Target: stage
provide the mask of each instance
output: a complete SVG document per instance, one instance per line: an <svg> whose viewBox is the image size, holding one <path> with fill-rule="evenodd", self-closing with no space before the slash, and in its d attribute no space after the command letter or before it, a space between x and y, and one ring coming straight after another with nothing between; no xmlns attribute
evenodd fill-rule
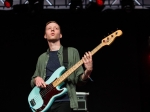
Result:
<svg viewBox="0 0 150 112"><path fill-rule="evenodd" d="M93 57L94 70L91 76L94 82L90 81L83 87L77 87L77 92L89 92L87 106L89 112L146 112L150 111L149 104L150 106L150 91L149 62L148 58L149 54L148 44L148 40L150 36L150 10L135 10L131 13L127 13L121 10L113 10L109 9L102 12L81 11L73 12L66 10L44 10L39 13L15 13L12 11L0 11L0 36L1 62L2 68L0 81L1 89L1 93L0 97L1 101L1 110L7 111L24 112L30 112L30 110L27 99L30 91L31 91L30 82L31 76L33 75L38 57L42 53L46 51L48 47L46 40L44 38L44 31L46 22L53 20L58 22L62 29L62 40L61 38L62 45L74 47L78 49L81 57L87 51L92 50L106 37L117 30L122 30L123 34L115 39L113 43L110 45L103 46Z"/></svg>

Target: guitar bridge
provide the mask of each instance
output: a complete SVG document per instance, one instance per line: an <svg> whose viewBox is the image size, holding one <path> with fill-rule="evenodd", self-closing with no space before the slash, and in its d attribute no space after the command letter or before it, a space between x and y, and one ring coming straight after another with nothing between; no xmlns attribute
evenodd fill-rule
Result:
<svg viewBox="0 0 150 112"><path fill-rule="evenodd" d="M33 98L30 102L31 105L34 106L36 105L35 100Z"/></svg>

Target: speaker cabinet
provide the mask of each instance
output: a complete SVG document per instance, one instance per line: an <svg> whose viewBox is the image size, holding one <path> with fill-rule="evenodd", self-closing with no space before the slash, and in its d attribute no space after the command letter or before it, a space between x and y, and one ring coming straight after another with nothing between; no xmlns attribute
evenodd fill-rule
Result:
<svg viewBox="0 0 150 112"><path fill-rule="evenodd" d="M73 110L77 112L78 111L84 111L84 112L88 110L87 107L87 97L89 94L90 93L82 92L76 92L77 97L78 101L78 109L75 109Z"/></svg>

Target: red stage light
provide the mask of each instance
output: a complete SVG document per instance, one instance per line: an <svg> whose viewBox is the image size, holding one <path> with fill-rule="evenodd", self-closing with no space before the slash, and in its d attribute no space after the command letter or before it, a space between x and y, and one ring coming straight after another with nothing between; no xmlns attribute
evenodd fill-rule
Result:
<svg viewBox="0 0 150 112"><path fill-rule="evenodd" d="M97 5L102 6L104 5L104 0L96 0Z"/></svg>
<svg viewBox="0 0 150 112"><path fill-rule="evenodd" d="M8 8L10 8L12 6L13 2L13 0L5 0L4 2L4 6Z"/></svg>

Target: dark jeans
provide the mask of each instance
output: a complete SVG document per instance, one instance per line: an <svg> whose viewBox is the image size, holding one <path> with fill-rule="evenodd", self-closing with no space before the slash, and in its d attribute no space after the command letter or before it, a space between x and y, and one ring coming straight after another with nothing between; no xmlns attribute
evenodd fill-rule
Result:
<svg viewBox="0 0 150 112"><path fill-rule="evenodd" d="M52 107L51 105L50 110L49 108L47 112L73 112L73 109L70 108L70 102L68 101L64 102L53 102Z"/></svg>

